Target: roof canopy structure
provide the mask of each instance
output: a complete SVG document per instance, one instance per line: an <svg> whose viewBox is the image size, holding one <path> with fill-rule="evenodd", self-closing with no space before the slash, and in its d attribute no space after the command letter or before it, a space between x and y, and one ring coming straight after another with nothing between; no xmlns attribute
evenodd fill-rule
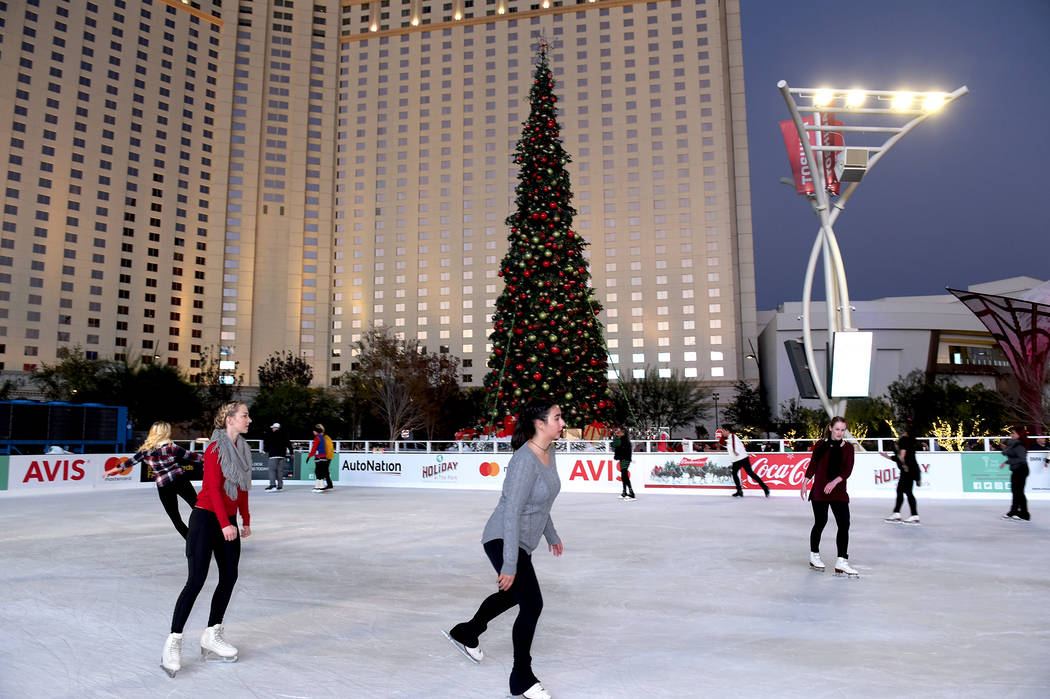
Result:
<svg viewBox="0 0 1050 699"><path fill-rule="evenodd" d="M1017 377L1020 388L1022 407L1031 426L1041 430L1043 421L1042 390L1050 344L1050 281L1014 298L948 288L950 292L969 308L986 327L1006 355Z"/></svg>

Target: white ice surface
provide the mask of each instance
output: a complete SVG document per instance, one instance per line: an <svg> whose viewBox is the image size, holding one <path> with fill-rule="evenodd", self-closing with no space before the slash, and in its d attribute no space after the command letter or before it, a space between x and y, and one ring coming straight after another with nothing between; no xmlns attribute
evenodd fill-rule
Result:
<svg viewBox="0 0 1050 699"><path fill-rule="evenodd" d="M884 523L890 501L854 500L850 553L860 581L809 571L806 553L812 511L796 497L644 495L631 504L609 495L561 494L553 512L566 554L554 560L543 543L534 558L546 602L533 648L534 670L555 698L699 697L1050 697L1050 545L1050 509L1034 502L1033 523L1000 521L1006 502L924 501L919 489L920 527ZM225 620L228 639L241 649L237 664L202 663L198 646L216 576L214 567L187 626L182 672L170 680L158 666L173 607L186 573L182 542L164 514L153 489L0 499L0 697L505 697L510 666L513 610L496 621L481 639L487 658L475 666L446 642L440 631L470 616L496 578L477 540L498 495L492 492L341 488L315 495L308 485L290 485L281 493L252 492L253 536L244 540L239 582ZM834 561L834 522L824 532L823 559Z"/></svg>

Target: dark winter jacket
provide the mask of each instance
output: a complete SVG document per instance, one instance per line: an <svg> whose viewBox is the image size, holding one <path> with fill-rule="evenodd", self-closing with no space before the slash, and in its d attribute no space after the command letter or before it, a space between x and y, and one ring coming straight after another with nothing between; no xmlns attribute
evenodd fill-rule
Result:
<svg viewBox="0 0 1050 699"><path fill-rule="evenodd" d="M900 471L900 476L902 480L910 478L914 480L916 484L921 486L921 470L917 464L914 466L909 466L907 456L903 463L897 453L890 457L893 462L896 463Z"/></svg>
<svg viewBox="0 0 1050 699"><path fill-rule="evenodd" d="M918 443L916 439L908 435L900 437L897 443L897 451L904 450L906 451L905 463L902 471L907 470L911 470L918 471L918 463L915 455L918 448Z"/></svg>
<svg viewBox="0 0 1050 699"><path fill-rule="evenodd" d="M1007 457L1007 464L1012 472L1023 466L1027 468L1027 450L1023 441L1016 439L1009 439L1001 453Z"/></svg>
<svg viewBox="0 0 1050 699"><path fill-rule="evenodd" d="M814 479L810 493L810 499L816 501L838 501L849 502L846 484L854 465L854 449L852 444L844 441L821 440L815 445L805 476ZM824 492L825 486L837 477L842 478L829 495Z"/></svg>
<svg viewBox="0 0 1050 699"><path fill-rule="evenodd" d="M263 439L263 451L270 457L285 457L292 455L292 447L288 439L281 430L271 431L266 433Z"/></svg>
<svg viewBox="0 0 1050 699"><path fill-rule="evenodd" d="M622 436L613 436L612 444L614 451L614 459L621 462L621 468L625 467L623 464L631 462L633 451L632 443L626 433Z"/></svg>

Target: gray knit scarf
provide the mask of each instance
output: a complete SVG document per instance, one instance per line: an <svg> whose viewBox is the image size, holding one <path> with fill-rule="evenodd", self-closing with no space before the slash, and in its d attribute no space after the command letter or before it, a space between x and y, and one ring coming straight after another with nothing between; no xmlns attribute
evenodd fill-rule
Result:
<svg viewBox="0 0 1050 699"><path fill-rule="evenodd" d="M215 429L208 446L214 443L218 446L220 464L225 481L224 488L226 495L232 500L237 500L238 490L248 491L251 485L252 465L251 451L245 439L239 438L236 445L229 438L225 429Z"/></svg>

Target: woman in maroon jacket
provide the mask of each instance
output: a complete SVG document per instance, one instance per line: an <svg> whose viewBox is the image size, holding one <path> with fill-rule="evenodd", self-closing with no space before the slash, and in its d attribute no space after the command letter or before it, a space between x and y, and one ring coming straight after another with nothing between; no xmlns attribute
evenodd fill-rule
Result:
<svg viewBox="0 0 1050 699"><path fill-rule="evenodd" d="M818 571L823 571L825 567L818 552L821 536L828 519L829 507L837 524L837 557L835 565L835 574L859 578L859 573L848 564L848 546L850 521L849 498L845 485L854 466L854 450L852 444L845 442L846 422L843 417L837 416L832 418L823 438L815 445L800 493L802 500L806 499L808 487L812 484L812 490L809 496L814 514L814 523L810 536L810 566Z"/></svg>
<svg viewBox="0 0 1050 699"><path fill-rule="evenodd" d="M246 405L241 402L231 402L222 406L216 415L214 431L205 451L202 487L189 521L186 549L189 572L187 581L177 601L173 615L171 630L163 649L161 666L171 678L181 669L182 634L193 605L204 584L213 556L219 571L219 580L212 598L208 626L201 638L201 653L205 658L233 662L237 660L237 649L223 638L223 618L237 580L241 538L251 535L248 499L252 470L251 451L243 437L251 422ZM244 525L238 530L236 516L239 511Z"/></svg>

